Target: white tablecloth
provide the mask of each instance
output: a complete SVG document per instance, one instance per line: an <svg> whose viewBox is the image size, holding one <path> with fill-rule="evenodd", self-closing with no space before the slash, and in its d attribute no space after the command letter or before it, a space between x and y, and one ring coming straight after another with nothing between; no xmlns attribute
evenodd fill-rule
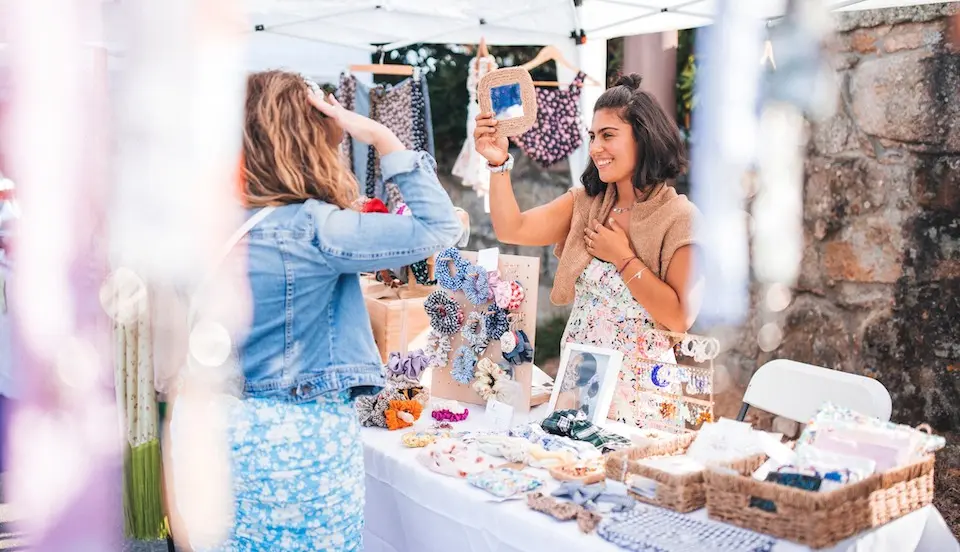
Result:
<svg viewBox="0 0 960 552"><path fill-rule="evenodd" d="M596 535L582 535L574 522L559 522L548 516L528 509L523 500L497 502L492 495L471 486L467 482L434 473L419 464L415 459L418 449L405 448L400 441L401 431L393 432L377 428L363 430L366 470L366 515L365 552L613 552L622 550ZM960 547L937 510L931 506L826 550L833 552L960 552ZM802 552L810 548L778 540L774 552ZM471 417L461 427L480 427L481 408L471 408ZM706 520L706 510L701 510L688 515ZM546 492L551 492L558 483L545 476L549 482Z"/></svg>

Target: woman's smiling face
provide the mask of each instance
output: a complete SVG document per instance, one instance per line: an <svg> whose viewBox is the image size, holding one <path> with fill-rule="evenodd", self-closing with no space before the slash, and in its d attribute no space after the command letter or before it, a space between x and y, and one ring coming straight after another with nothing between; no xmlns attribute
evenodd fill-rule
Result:
<svg viewBox="0 0 960 552"><path fill-rule="evenodd" d="M630 124L622 120L618 110L610 109L601 109L595 111L591 128L589 134L590 138L589 151L591 159L598 170L601 181L610 184L632 179L636 170L637 158L637 145Z"/></svg>

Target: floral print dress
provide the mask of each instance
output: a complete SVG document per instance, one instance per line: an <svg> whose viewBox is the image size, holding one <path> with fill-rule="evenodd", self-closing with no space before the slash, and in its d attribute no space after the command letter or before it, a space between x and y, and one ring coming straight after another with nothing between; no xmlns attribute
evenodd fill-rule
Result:
<svg viewBox="0 0 960 552"><path fill-rule="evenodd" d="M365 498L363 454L359 423L350 391L337 391L307 403L297 404L272 399L252 398L236 401L232 408L230 429L232 465L236 508L234 527L226 542L215 548L194 547L199 552L270 552L304 550L331 552L353 552L362 550L363 514Z"/></svg>
<svg viewBox="0 0 960 552"><path fill-rule="evenodd" d="M573 310L561 340L561 347L568 343L576 343L617 350L625 354L610 412L607 417L636 426L642 420L640 398L642 391L653 386L646 374L646 360L659 360L675 362L670 342L664 334L654 331L655 325L649 314L633 297L614 265L594 258L577 280Z"/></svg>

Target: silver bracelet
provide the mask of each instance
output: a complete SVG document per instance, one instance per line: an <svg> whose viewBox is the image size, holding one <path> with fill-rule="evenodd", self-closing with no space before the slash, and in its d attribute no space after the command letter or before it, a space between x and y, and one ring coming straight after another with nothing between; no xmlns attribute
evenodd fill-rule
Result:
<svg viewBox="0 0 960 552"><path fill-rule="evenodd" d="M635 279L640 278L643 272L649 268L645 266L644 267L637 271L630 279L625 282L625 285L627 285L632 281Z"/></svg>

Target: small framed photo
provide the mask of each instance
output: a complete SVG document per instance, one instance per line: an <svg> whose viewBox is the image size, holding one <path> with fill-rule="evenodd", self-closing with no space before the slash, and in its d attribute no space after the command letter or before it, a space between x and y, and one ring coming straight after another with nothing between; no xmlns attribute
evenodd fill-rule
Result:
<svg viewBox="0 0 960 552"><path fill-rule="evenodd" d="M623 360L623 354L615 350L573 343L567 343L562 351L560 365L554 384L549 406L550 412L573 409L582 411L592 423L604 426L611 405Z"/></svg>

